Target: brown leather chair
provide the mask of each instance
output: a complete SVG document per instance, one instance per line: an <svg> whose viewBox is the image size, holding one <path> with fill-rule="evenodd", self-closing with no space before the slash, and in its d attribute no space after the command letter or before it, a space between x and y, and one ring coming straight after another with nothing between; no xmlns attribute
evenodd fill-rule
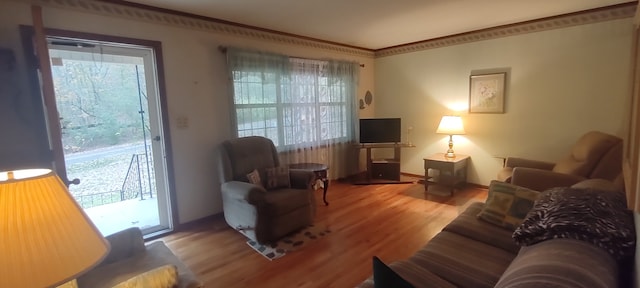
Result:
<svg viewBox="0 0 640 288"><path fill-rule="evenodd" d="M598 131L590 131L582 136L572 148L569 155L556 163L547 162L514 157L508 157L505 162L505 166L498 174L497 179L505 182L539 191L554 187L569 186L586 179L605 179L613 182L621 188L623 187L622 170L622 160L623 142L621 138Z"/></svg>
<svg viewBox="0 0 640 288"><path fill-rule="evenodd" d="M271 243L294 231L312 224L315 216L315 196L311 184L315 177L312 171L289 170L290 187L266 189L266 169L281 166L276 148L270 139L257 136L250 136L224 141L220 147L220 174L224 216L226 221L230 226L243 234L247 237L260 243ZM255 169L258 171L263 185L249 183L247 175Z"/></svg>

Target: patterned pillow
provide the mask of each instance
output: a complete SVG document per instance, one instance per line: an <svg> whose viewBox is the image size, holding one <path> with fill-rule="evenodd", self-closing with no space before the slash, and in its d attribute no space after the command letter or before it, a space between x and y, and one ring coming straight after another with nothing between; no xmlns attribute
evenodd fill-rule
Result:
<svg viewBox="0 0 640 288"><path fill-rule="evenodd" d="M169 288L176 287L178 282L178 274L176 266L172 265L164 265L133 277L113 287L114 288Z"/></svg>
<svg viewBox="0 0 640 288"><path fill-rule="evenodd" d="M539 192L522 187L499 181L493 180L490 184L488 193L488 197L483 208L477 216L482 220L513 230L520 225L525 218L532 207L534 202L539 196Z"/></svg>
<svg viewBox="0 0 640 288"><path fill-rule="evenodd" d="M275 167L266 169L266 174L267 182L266 189L285 188L290 188L290 181L289 168L285 166Z"/></svg>
<svg viewBox="0 0 640 288"><path fill-rule="evenodd" d="M248 182L255 185L263 186L261 179L260 174L257 169L255 169L247 175Z"/></svg>
<svg viewBox="0 0 640 288"><path fill-rule="evenodd" d="M542 193L527 217L512 235L517 244L524 246L531 245L543 241L556 238L568 238L588 242L606 250L617 259L621 259L634 253L635 241L635 235L633 215L626 207L625 195L621 193L591 189L580 189L559 187L550 189Z"/></svg>

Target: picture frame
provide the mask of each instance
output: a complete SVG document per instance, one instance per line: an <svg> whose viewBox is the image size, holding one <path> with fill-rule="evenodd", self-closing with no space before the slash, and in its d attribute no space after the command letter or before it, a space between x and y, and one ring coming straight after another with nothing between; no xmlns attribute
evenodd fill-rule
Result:
<svg viewBox="0 0 640 288"><path fill-rule="evenodd" d="M484 74L470 75L469 113L504 113L505 94L506 72L502 72L498 73Z"/></svg>

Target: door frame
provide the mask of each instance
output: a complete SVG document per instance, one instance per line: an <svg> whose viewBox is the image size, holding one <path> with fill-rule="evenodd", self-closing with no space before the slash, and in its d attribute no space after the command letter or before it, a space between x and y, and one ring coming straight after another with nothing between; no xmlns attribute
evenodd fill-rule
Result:
<svg viewBox="0 0 640 288"><path fill-rule="evenodd" d="M177 210L175 182L171 140L170 134L166 92L162 48L161 42L157 41L90 33L58 29L44 28L45 36L84 39L94 41L110 42L148 47L154 50L157 85L157 89L160 117L160 121L163 139L164 151L164 160L166 164L167 190L170 203L170 217L169 221L173 230L177 229ZM47 120L43 113L50 113L46 109L54 109L44 106L38 72L39 62L35 53L36 49L34 43L35 30L33 26L27 25L20 25L20 29L27 68L31 99L37 107L34 111L42 114L36 116L41 123L38 137L41 149L46 149L46 151L40 151L43 155L47 155L41 164L54 169L54 159L59 159L57 154L65 152L52 150L50 142L49 131ZM161 233L153 233L148 239L152 239L161 236ZM59 133L57 137L61 137Z"/></svg>

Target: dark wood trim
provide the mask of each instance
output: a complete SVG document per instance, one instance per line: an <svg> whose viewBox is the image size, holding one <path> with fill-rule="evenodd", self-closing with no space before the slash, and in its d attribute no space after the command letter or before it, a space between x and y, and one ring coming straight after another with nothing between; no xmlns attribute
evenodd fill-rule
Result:
<svg viewBox="0 0 640 288"><path fill-rule="evenodd" d="M167 169L168 191L171 204L171 221L172 227L176 228L178 224L177 201L173 160L169 120L167 96L163 57L162 43L158 41L108 35L49 28L44 28L45 36L51 37L55 37L95 41L121 43L148 47L153 49L156 65L158 92L160 106L161 120L164 138L165 158ZM23 25L20 28L24 35L33 35L35 29L31 26ZM35 77L30 84L39 86L37 76L37 71L30 71L31 78ZM26 49L33 48L26 45L28 40L22 39ZM28 62L34 60L27 58Z"/></svg>
<svg viewBox="0 0 640 288"><path fill-rule="evenodd" d="M45 116L45 109L42 97L39 79L38 69L39 65L33 40L34 30L32 26L19 26L24 54L23 52L26 66L27 79L29 88L28 95L30 104L29 111L19 111L20 115L29 118L28 123L34 134L37 140L34 144L37 151L32 152L37 155L37 160L33 163L24 163L24 165L34 168L48 168L53 169L53 153L50 146L47 126Z"/></svg>
<svg viewBox="0 0 640 288"><path fill-rule="evenodd" d="M43 24L42 9L40 6L32 5L31 9L33 25L33 33L31 36L33 42L37 58L38 65L40 72L40 78L42 98L45 106L47 122L46 126L48 127L49 135L49 143L53 152L53 167L56 173L67 186L70 182L67 176L66 169L66 165L64 159L60 120L55 98L55 94L51 68L49 61L49 52L46 41L45 30Z"/></svg>
<svg viewBox="0 0 640 288"><path fill-rule="evenodd" d="M97 0L98 2L102 2L119 5L141 9L173 15L186 17L223 24L249 29L270 33L307 40L345 47L362 50L370 52L374 52L376 50L347 44L300 35L254 26L234 22L211 17L204 16L192 13L184 12L137 3L134 3L122 0Z"/></svg>

